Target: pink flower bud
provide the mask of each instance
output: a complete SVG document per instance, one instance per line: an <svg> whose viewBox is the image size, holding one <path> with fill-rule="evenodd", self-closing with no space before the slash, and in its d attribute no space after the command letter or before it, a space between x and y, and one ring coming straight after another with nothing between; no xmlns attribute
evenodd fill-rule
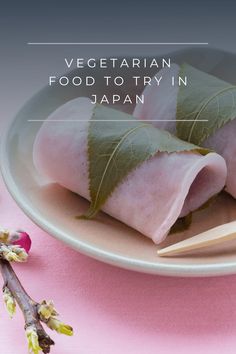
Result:
<svg viewBox="0 0 236 354"><path fill-rule="evenodd" d="M29 236L26 232L22 231L16 231L15 233L11 234L10 239L10 243L14 245L18 245L23 248L24 248L27 253L29 253L31 246L31 240Z"/></svg>

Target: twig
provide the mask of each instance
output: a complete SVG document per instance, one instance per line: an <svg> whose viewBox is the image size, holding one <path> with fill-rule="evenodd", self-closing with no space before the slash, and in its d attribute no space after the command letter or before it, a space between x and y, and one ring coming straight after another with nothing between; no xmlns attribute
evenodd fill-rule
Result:
<svg viewBox="0 0 236 354"><path fill-rule="evenodd" d="M24 316L25 322L25 330L29 327L33 326L37 332L39 344L44 354L50 353L50 349L51 345L54 345L54 342L45 331L40 322L40 319L38 313L38 308L40 304L31 299L31 298L27 293L20 282L10 263L6 260L0 259L0 263L2 275L4 280L4 286L3 288L7 287L10 291L21 309Z"/></svg>

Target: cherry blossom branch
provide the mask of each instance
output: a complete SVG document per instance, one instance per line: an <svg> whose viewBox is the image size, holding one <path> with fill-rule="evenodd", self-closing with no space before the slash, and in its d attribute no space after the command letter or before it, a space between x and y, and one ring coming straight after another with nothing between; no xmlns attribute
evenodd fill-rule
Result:
<svg viewBox="0 0 236 354"><path fill-rule="evenodd" d="M45 323L49 328L58 332L69 336L73 335L73 328L63 323L57 318L58 314L52 301L43 301L39 303L33 300L28 294L24 288L9 262L14 261L19 262L23 262L27 260L31 244L31 241L27 233L21 232L20 237L16 240L16 235L10 238L10 234L8 234L6 230L0 231L0 259L0 268L4 282L3 289L3 298L10 316L13 317L17 303L23 313L25 321L25 329L28 342L29 351L34 354L38 354L42 352L45 354L50 353L51 346L55 343L46 332L42 326L41 322Z"/></svg>
<svg viewBox="0 0 236 354"><path fill-rule="evenodd" d="M7 288L8 289L19 306L24 316L25 322L25 330L32 328L34 329L38 337L38 342L41 349L45 354L50 353L50 346L54 344L53 340L49 336L45 331L40 321L38 313L38 308L40 305L30 298L21 284L12 267L8 261L2 260L0 262L2 275L4 280L4 285L3 289Z"/></svg>

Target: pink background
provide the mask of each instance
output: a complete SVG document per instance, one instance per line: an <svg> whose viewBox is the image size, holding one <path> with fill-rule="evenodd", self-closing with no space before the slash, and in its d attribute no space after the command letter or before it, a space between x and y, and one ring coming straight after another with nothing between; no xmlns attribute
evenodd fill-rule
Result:
<svg viewBox="0 0 236 354"><path fill-rule="evenodd" d="M73 337L67 337L51 332L51 336L57 344L51 351L55 354L119 354L123 353L136 354L163 354L176 353L180 354L199 353L215 354L226 353L235 353L236 347L236 276L230 276L218 278L175 278L146 275L120 269L101 263L78 253L43 232L28 219L17 206L1 181L0 186L0 193L1 227L22 228L29 232L33 241L32 251L28 263L13 266L31 296L38 301L45 299L53 299L62 319L72 325L75 333ZM0 353L7 354L27 354L27 348L23 328L24 324L19 308L14 319L10 320L0 299Z"/></svg>
<svg viewBox="0 0 236 354"><path fill-rule="evenodd" d="M174 353L183 354L197 353L211 354L236 354L236 276L195 279L163 277L141 274L109 266L77 253L39 229L24 215L11 198L0 178L0 227L22 228L29 232L33 241L32 251L28 263L14 266L22 282L34 300L53 299L62 319L72 325L75 333L73 337L66 337L50 332L57 345L52 350L53 354L168 354ZM46 40L51 32L51 39L78 40L78 32L73 27L67 37L58 37L58 28L51 23L54 18L54 9L47 28L44 22L45 12L42 18L32 17L28 26L23 22L15 29L13 25L17 21L18 15L12 18L9 25L6 19L7 37L5 47L1 54L2 68L1 80L3 87L1 94L1 110L0 125L7 122L30 96L46 84L47 76L53 73L55 62L59 73L64 71L61 49L54 49L55 55L50 52L44 57L40 57L42 52L41 48L29 50L24 44L29 40ZM0 294L0 354L27 354L27 349L23 326L23 319L19 309L14 319L10 320L2 303L2 299ZM179 31L171 32L171 40L186 38L190 40L208 39L212 46L216 46L223 32L234 40L235 24L232 11L232 21L228 20L230 10L224 5L227 14L227 26L217 26L221 22L222 10L217 16L214 12L217 33L210 25L207 16L204 27L201 19L201 26L197 26L195 38L187 30L182 38ZM146 38L155 41L159 39L164 40L158 31L152 31L158 14L154 12L154 19L148 30ZM132 41L138 34L132 31L129 18L129 29L123 38ZM122 36L119 16L116 17L120 27L116 37L112 36L114 41L119 41ZM228 40L224 40L222 44L224 48L232 50L233 44ZM103 50L103 56L117 55L119 48L112 48L112 54ZM186 18L181 23L185 26L192 25L192 19ZM143 30L147 23L139 21L137 26ZM167 28L167 20L159 13ZM108 38L100 34L95 39ZM171 5L167 2L168 14ZM150 28L154 36L150 39ZM69 26L69 22L65 22L64 26ZM12 6L11 13L16 9ZM169 25L173 24L170 17ZM63 27L63 22L57 23ZM143 31L139 29L138 36ZM197 20L195 10L193 14ZM81 12L86 21L86 16Z"/></svg>

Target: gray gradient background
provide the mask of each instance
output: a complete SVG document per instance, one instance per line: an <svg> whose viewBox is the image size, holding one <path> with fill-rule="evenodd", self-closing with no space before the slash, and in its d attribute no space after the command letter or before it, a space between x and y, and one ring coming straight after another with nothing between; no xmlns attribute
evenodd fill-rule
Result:
<svg viewBox="0 0 236 354"><path fill-rule="evenodd" d="M25 101L34 93L47 84L48 75L55 73L63 73L65 69L63 58L69 55L75 57L103 56L129 54L135 55L140 54L150 54L158 55L178 48L173 46L167 47L162 46L154 47L98 47L37 47L27 46L26 42L59 42L63 41L68 42L111 42L209 42L210 46L236 52L236 23L235 19L236 9L235 1L136 1L102 1L52 1L10 2L1 6L0 22L1 68L1 120L7 120L11 118Z"/></svg>

